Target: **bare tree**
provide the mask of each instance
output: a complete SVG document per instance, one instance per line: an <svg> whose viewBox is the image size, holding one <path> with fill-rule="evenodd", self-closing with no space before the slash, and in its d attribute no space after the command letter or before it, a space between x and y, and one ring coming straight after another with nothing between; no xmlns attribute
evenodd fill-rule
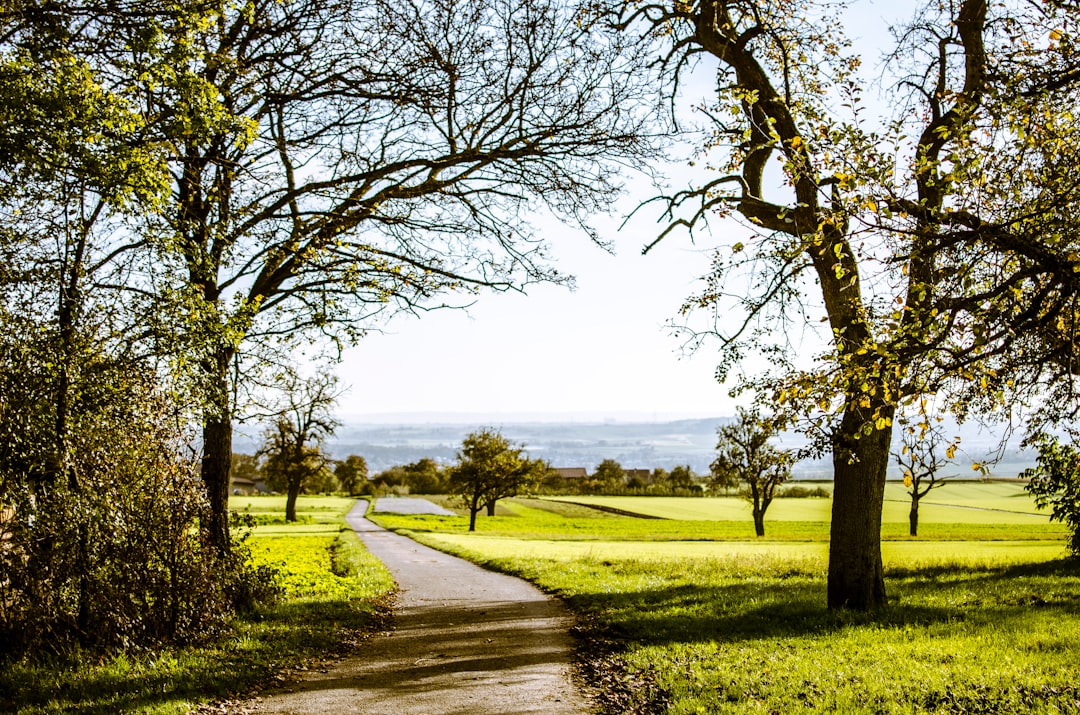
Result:
<svg viewBox="0 0 1080 715"><path fill-rule="evenodd" d="M958 438L948 442L938 426L925 419L920 424L900 423L901 451L892 453L893 458L903 471L905 487L911 499L909 514L909 535L918 536L919 503L932 489L942 486L946 479L938 474L940 470L953 462L957 447Z"/></svg>
<svg viewBox="0 0 1080 715"><path fill-rule="evenodd" d="M717 456L710 466L714 486L725 488L741 487L742 492L751 503L756 536L761 537L765 535L764 516L774 497L776 488L791 478L792 455L789 451L776 448L768 443L775 433L772 422L740 407L737 421L718 428Z"/></svg>
<svg viewBox="0 0 1080 715"><path fill-rule="evenodd" d="M307 379L289 371L281 380L281 399L274 410L265 416L270 420L259 454L266 459L262 468L271 480L284 483L287 495L286 508L286 521L297 521L296 502L304 484L329 468L329 460L322 450L322 441L333 435L339 424L332 416L332 410L341 394L336 377L323 371Z"/></svg>

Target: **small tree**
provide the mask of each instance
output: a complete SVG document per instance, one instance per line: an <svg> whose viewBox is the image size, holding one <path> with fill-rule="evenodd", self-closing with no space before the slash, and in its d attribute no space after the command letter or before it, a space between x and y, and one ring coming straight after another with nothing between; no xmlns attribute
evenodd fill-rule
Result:
<svg viewBox="0 0 1080 715"><path fill-rule="evenodd" d="M603 460L596 468L593 477L598 489L610 489L620 487L624 484L626 475L625 471L619 462L613 459L608 458Z"/></svg>
<svg viewBox="0 0 1080 715"><path fill-rule="evenodd" d="M513 444L497 431L490 429L484 429L468 435L463 441L462 448L458 455L459 463L450 470L450 491L461 498L470 512L469 531L475 531L476 517L481 508L486 508L489 516L493 516L497 499L513 496L526 487L536 482L550 467L541 460L533 460L523 456L524 446Z"/></svg>
<svg viewBox="0 0 1080 715"><path fill-rule="evenodd" d="M360 492L360 488L368 480L368 466L364 457L357 455L349 455L346 459L337 463L334 470L335 475L342 490L352 496Z"/></svg>
<svg viewBox="0 0 1080 715"><path fill-rule="evenodd" d="M957 446L957 440L952 441L946 448L944 456L937 451L944 439L939 429L925 421L919 425L906 424L901 431L902 446L900 453L893 453L894 459L904 472L904 484L911 499L909 514L909 532L911 536L917 536L918 528L918 517L920 500L934 488L944 485L944 479L938 475L939 470L952 462Z"/></svg>
<svg viewBox="0 0 1080 715"><path fill-rule="evenodd" d="M271 426L266 430L260 454L266 458L263 469L268 484L283 487L287 493L286 521L296 521L296 501L305 481L323 477L328 470L328 459L321 449L322 440L333 434L339 423L329 414L340 394L335 376L322 372L307 380L290 372L282 378L283 400L269 416L272 420Z"/></svg>
<svg viewBox="0 0 1080 715"><path fill-rule="evenodd" d="M1021 476L1029 479L1026 489L1034 498L1039 510L1049 506L1053 509L1049 519L1066 524L1072 532L1068 548L1073 557L1080 557L1080 450L1075 443L1062 445L1056 438L1043 434L1034 439L1038 450L1037 466L1024 471Z"/></svg>
<svg viewBox="0 0 1080 715"><path fill-rule="evenodd" d="M712 485L725 488L744 485L746 497L751 501L756 535L764 537L764 516L773 499L777 487L790 479L792 459L791 452L773 447L769 442L775 431L771 422L755 414L740 408L736 422L718 428L718 457L711 463Z"/></svg>

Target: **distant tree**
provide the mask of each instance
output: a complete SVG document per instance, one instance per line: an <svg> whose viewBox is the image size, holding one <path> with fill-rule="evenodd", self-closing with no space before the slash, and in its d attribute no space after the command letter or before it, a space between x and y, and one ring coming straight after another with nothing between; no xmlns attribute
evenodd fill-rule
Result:
<svg viewBox="0 0 1080 715"><path fill-rule="evenodd" d="M341 489L351 496L359 493L362 486L368 480L368 467L364 456L350 455L345 460L337 462L334 472Z"/></svg>
<svg viewBox="0 0 1080 715"><path fill-rule="evenodd" d="M412 494L435 494L444 493L447 487L444 471L438 463L430 458L422 458L416 462L406 465L402 468L405 482Z"/></svg>
<svg viewBox="0 0 1080 715"><path fill-rule="evenodd" d="M673 468L668 476L668 480L672 492L679 490L687 491L693 489L697 476L689 465L678 465Z"/></svg>
<svg viewBox="0 0 1080 715"><path fill-rule="evenodd" d="M338 423L330 413L340 394L335 376L327 373L320 373L307 379L290 372L282 378L282 399L276 410L269 415L272 421L265 433L260 455L265 457L263 471L268 483L283 486L287 494L286 509L286 521L296 521L296 501L306 481L318 479L325 481L329 460L320 447L322 440L334 433Z"/></svg>
<svg viewBox="0 0 1080 715"><path fill-rule="evenodd" d="M931 490L944 484L944 479L938 474L941 469L952 462L957 446L956 440L949 443L943 455L939 450L945 439L939 428L924 419L920 424L901 423L901 451L892 455L903 471L904 484L911 499L909 514L909 535L918 536L918 517L920 500L928 494Z"/></svg>
<svg viewBox="0 0 1080 715"><path fill-rule="evenodd" d="M625 482L626 472L618 461L609 458L604 460L596 467L593 478L599 488L616 488L622 486Z"/></svg>
<svg viewBox="0 0 1080 715"><path fill-rule="evenodd" d="M1068 549L1074 557L1080 557L1080 448L1076 443L1062 444L1056 438L1043 434L1034 439L1038 452L1036 467L1026 470L1021 476L1029 479L1026 489L1034 497L1037 507L1042 509L1048 506L1052 509L1050 520L1066 524L1072 531Z"/></svg>
<svg viewBox="0 0 1080 715"><path fill-rule="evenodd" d="M718 428L717 458L711 463L712 483L716 486L727 488L740 485L751 503L756 535L760 537L765 535L764 516L774 497L776 488L790 479L792 459L790 452L773 447L769 442L774 433L773 425L755 413L740 408L736 422Z"/></svg>
<svg viewBox="0 0 1080 715"><path fill-rule="evenodd" d="M484 429L470 434L464 439L461 450L458 454L459 463L450 470L450 491L461 498L470 512L469 531L475 531L476 517L481 508L486 508L489 516L494 515L495 506L498 499L513 496L523 489L539 480L550 468L545 462L523 456L524 445L514 445L497 431L490 429Z"/></svg>

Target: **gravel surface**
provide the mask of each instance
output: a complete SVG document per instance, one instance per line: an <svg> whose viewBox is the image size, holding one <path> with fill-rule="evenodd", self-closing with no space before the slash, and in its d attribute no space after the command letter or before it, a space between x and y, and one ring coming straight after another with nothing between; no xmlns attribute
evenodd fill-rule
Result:
<svg viewBox="0 0 1080 715"><path fill-rule="evenodd" d="M411 497L382 497L375 500L373 511L377 512L409 515L426 514L452 516L456 513L426 499Z"/></svg>
<svg viewBox="0 0 1080 715"><path fill-rule="evenodd" d="M333 665L326 673L315 673L286 692L270 694L244 706L256 713L355 713L367 715L579 715L592 711L588 699L576 688L569 675L573 644L567 632L571 620L563 605L520 579L491 572L377 527L363 517L363 501L347 518L370 550L386 564L399 584L393 629L368 640L360 654Z"/></svg>

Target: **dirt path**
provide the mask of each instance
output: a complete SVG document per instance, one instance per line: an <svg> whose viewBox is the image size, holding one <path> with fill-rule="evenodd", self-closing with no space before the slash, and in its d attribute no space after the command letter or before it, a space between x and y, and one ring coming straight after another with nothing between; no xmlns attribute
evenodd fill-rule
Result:
<svg viewBox="0 0 1080 715"><path fill-rule="evenodd" d="M370 639L360 654L335 664L327 673L316 673L287 692L267 695L252 707L254 713L354 713L366 715L523 715L527 714L580 715L591 711L588 702L569 679L572 643L566 631L570 620L562 605L522 580L486 570L377 527L362 516L367 503L361 502L346 518L370 550L387 565L399 584L393 630Z"/></svg>

